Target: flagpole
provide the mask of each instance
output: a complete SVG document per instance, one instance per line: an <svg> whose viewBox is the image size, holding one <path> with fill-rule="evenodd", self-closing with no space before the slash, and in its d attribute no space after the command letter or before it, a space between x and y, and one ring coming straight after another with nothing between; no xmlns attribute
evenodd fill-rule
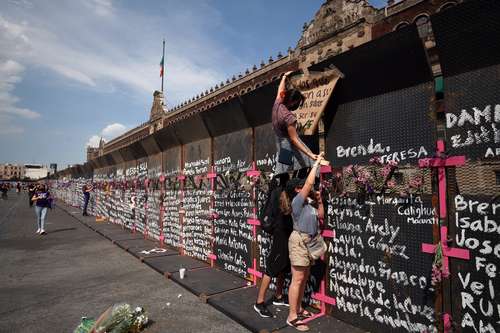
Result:
<svg viewBox="0 0 500 333"><path fill-rule="evenodd" d="M165 51L165 41L163 38L163 55L162 60L163 58L162 69L162 78L161 87L161 91L163 94L164 78L164 65L165 59L164 61L165 57L164 59Z"/></svg>

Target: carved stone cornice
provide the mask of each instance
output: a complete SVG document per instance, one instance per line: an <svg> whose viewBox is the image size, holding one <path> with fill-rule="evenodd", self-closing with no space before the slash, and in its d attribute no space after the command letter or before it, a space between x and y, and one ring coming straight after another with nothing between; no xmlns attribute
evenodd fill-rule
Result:
<svg viewBox="0 0 500 333"><path fill-rule="evenodd" d="M286 56L252 73L242 77L235 81L213 92L175 110L167 114L164 119L163 126L164 127L184 119L188 118L197 113L203 112L238 96L243 95L271 82L278 80L284 72L298 69L298 60L294 59L290 56Z"/></svg>

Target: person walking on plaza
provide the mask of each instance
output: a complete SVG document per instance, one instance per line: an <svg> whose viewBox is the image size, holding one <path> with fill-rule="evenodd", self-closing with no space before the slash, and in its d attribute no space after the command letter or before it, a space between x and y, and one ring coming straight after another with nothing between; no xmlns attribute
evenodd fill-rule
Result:
<svg viewBox="0 0 500 333"><path fill-rule="evenodd" d="M48 208L51 208L51 203L52 199L49 191L45 184L38 185L34 195L33 194L32 200L35 204L35 209L37 220L37 224L38 228L36 233L42 235L46 234L44 226Z"/></svg>
<svg viewBox="0 0 500 333"><path fill-rule="evenodd" d="M18 182L16 186L16 191L19 196L21 192L21 184Z"/></svg>
<svg viewBox="0 0 500 333"><path fill-rule="evenodd" d="M33 201L32 199L35 193L35 191L36 189L34 184L32 183L30 183L28 187L29 206L32 207L33 205Z"/></svg>
<svg viewBox="0 0 500 333"><path fill-rule="evenodd" d="M288 249L288 239L293 229L293 225L290 202L287 195L282 186L279 186L272 191L268 198L270 207L269 206L270 218L274 219L272 234L272 243L270 252L266 260L266 271L262 278L256 302L254 306L255 311L262 317L266 318L273 317L273 315L266 306L265 299L265 295L270 285L272 278L276 278L276 290L272 301L273 305L279 305L288 306L288 302L283 294L283 289L285 274L290 273L290 265Z"/></svg>
<svg viewBox="0 0 500 333"><path fill-rule="evenodd" d="M83 216L88 216L87 210L89 201L90 199L91 192L93 189L92 185L88 183L84 185L82 190L83 192L84 199L83 210Z"/></svg>
<svg viewBox="0 0 500 333"><path fill-rule="evenodd" d="M293 229L288 242L290 260L292 268L292 280L289 289L289 301L290 307L286 323L300 331L308 331L309 327L303 322L304 318L311 315L302 308L302 300L306 284L309 278L310 268L314 262L310 254L308 244L319 234L319 220L324 218L324 210L321 198L320 193L314 191L315 176L324 155L320 154L313 165L305 181L297 178L290 180L288 186L291 190L292 200L291 205L292 209Z"/></svg>
<svg viewBox="0 0 500 333"><path fill-rule="evenodd" d="M8 198L8 187L4 182L1 186L0 184L0 190L2 194L2 198L3 200L7 200Z"/></svg>
<svg viewBox="0 0 500 333"><path fill-rule="evenodd" d="M297 120L296 115L292 112L298 109L303 103L305 98L298 90L293 88L287 90L287 78L293 72L286 72L283 76L279 86L277 96L272 111L272 123L273 129L276 135L276 143L278 154L278 160L276 166L275 174L280 174L285 172L309 167L313 164L317 157L299 137L297 130Z"/></svg>

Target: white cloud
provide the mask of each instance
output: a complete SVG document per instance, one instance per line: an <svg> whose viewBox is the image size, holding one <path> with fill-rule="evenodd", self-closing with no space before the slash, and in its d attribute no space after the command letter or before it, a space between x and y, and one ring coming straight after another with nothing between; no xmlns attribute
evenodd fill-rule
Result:
<svg viewBox="0 0 500 333"><path fill-rule="evenodd" d="M62 112L66 117L70 111L57 109L59 97L79 104L78 97L96 95L95 108L89 108L88 119L115 119L127 124L136 125L148 116L153 91L160 88L159 65L161 54L161 39L166 38L165 71L165 91L166 101L169 107L194 96L247 67L239 58L230 53L213 32L215 26L223 31L221 13L216 10L211 0L198 0L192 3L173 0L158 1L148 7L136 3L105 0L40 1L22 0L9 0L2 6L0 14L0 63L2 67L0 74L0 113L6 121L0 125L10 124L10 133L19 133L24 126L13 126L22 123L16 119L34 119L40 117L39 113L29 109L24 99L38 94L16 90L28 73L33 73L29 86L43 85L43 92L52 88L53 94L46 99L54 102L52 107L47 100L37 108L44 110L43 119L48 123L60 123ZM124 129L112 124L87 139L82 135L78 141L93 146L97 145L101 136L106 140L110 140ZM135 109L122 110L123 118L115 118L118 111L108 107L117 97L130 100ZM96 115L109 110L115 114ZM58 119L52 119L51 114L58 113ZM27 130L26 139L30 137L31 132ZM37 105L34 99L28 105ZM109 101L102 97L108 93Z"/></svg>
<svg viewBox="0 0 500 333"><path fill-rule="evenodd" d="M92 9L93 9L98 16L104 16L102 17L108 16L112 14L112 8L113 10L112 1L110 0L88 0L83 3L85 4Z"/></svg>
<svg viewBox="0 0 500 333"><path fill-rule="evenodd" d="M30 9L34 7L33 3L27 0L8 0L8 4L9 3L13 5L21 7L26 9Z"/></svg>
<svg viewBox="0 0 500 333"><path fill-rule="evenodd" d="M114 124L110 124L103 128L100 134L96 134L91 136L88 140L86 144L86 146L94 147L98 147L100 142L101 138L106 142L111 140L116 137L126 132L128 129L125 125L118 123L112 123Z"/></svg>
<svg viewBox="0 0 500 333"><path fill-rule="evenodd" d="M101 138L97 135L94 135L90 137L85 146L87 147L91 147L95 148L99 146L99 143Z"/></svg>
<svg viewBox="0 0 500 333"><path fill-rule="evenodd" d="M127 127L119 123L114 123L109 125L108 125L103 129L101 133L103 137L110 140L111 139L124 133L127 129Z"/></svg>
<svg viewBox="0 0 500 333"><path fill-rule="evenodd" d="M115 8L110 0L82 0L63 3L45 2L32 10L23 10L18 15L0 16L0 59L3 54L10 57L23 64L48 69L71 81L99 91L121 91L125 89L131 91L145 103L150 103L151 93L160 86L159 69L159 62L161 58L161 36L158 32L163 32L167 40L165 63L165 87L168 104L174 104L193 96L229 77L234 71L227 67L237 64L239 71L246 67L238 59L229 53L220 45L206 36L205 27L221 24L220 13L202 0L196 5L200 10L194 12L170 2L165 2L162 9L158 9L157 17L119 7ZM225 73L214 69L215 67L224 68Z"/></svg>
<svg viewBox="0 0 500 333"><path fill-rule="evenodd" d="M13 94L16 84L22 80L22 74L24 70L23 66L17 62L9 59L4 61L0 60L0 114L9 115L12 117L20 117L30 119L38 118L40 114L26 108L22 108L15 105L19 102L19 98ZM9 117L4 117L4 121L10 122Z"/></svg>
<svg viewBox="0 0 500 333"><path fill-rule="evenodd" d="M95 87L96 83L90 77L83 73L73 68L67 67L63 65L55 64L49 67L51 67L51 68L60 74L68 78L79 82L90 86Z"/></svg>

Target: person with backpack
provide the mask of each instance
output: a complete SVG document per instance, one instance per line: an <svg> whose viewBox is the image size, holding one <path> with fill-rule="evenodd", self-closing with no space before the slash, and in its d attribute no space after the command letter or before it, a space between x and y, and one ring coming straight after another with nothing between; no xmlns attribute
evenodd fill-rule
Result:
<svg viewBox="0 0 500 333"><path fill-rule="evenodd" d="M276 278L276 290L272 300L273 305L282 306L288 306L288 302L283 294L283 287L286 274L290 272L290 263L288 251L288 240L290 235L293 230L293 222L291 216L291 207L287 195L282 186L277 186L269 195L263 210L259 217L261 221L262 229L273 236L271 249L266 261L266 271L262 278L257 298L253 308L261 317L268 318L274 316L267 307L265 301L265 296L271 282L272 278Z"/></svg>

